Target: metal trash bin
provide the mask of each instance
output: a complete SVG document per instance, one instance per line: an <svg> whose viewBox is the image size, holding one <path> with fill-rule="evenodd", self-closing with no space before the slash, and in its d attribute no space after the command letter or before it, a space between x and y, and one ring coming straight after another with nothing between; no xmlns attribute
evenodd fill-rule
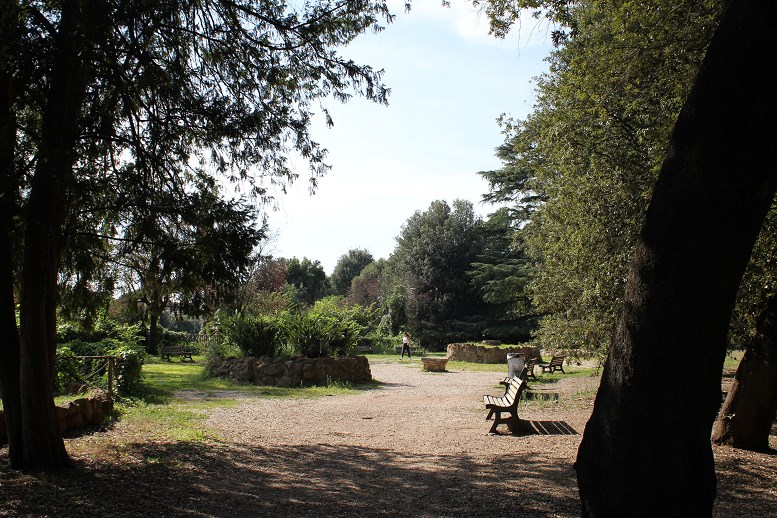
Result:
<svg viewBox="0 0 777 518"><path fill-rule="evenodd" d="M525 366L525 359L522 353L507 353L508 377L511 378L520 375Z"/></svg>

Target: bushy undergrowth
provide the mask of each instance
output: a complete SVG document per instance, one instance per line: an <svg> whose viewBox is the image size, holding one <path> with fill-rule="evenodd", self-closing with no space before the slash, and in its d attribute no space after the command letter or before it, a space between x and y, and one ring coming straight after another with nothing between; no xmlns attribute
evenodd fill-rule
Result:
<svg viewBox="0 0 777 518"><path fill-rule="evenodd" d="M141 382L141 372L146 354L142 345L144 338L141 327L137 325L122 325L105 318L99 319L94 329L88 330L79 328L78 324L70 322L63 323L58 326L57 372L56 381L58 391L62 392L69 382L82 382L93 386L98 385L107 386L107 361L99 359L78 359L77 356L116 356L115 389L120 395L131 395L139 393Z"/></svg>
<svg viewBox="0 0 777 518"><path fill-rule="evenodd" d="M281 346L280 337L283 331L283 323L279 318L270 316L232 315L220 314L214 325L210 327L210 331L214 333L215 342L221 350L238 349L242 355L250 357L271 356L276 356Z"/></svg>
<svg viewBox="0 0 777 518"><path fill-rule="evenodd" d="M287 343L292 350L307 357L340 356L347 354L356 347L360 333L360 327L355 321L340 319L336 317L313 312L309 312L289 317L285 323L285 336Z"/></svg>
<svg viewBox="0 0 777 518"><path fill-rule="evenodd" d="M368 329L377 327L378 314L375 308L348 304L342 297L329 297L319 301L311 308L305 310L285 311L271 316L244 314L227 315L219 312L204 328L202 338L209 356L289 356L297 354L309 357L338 356L350 354L359 342L366 339Z"/></svg>

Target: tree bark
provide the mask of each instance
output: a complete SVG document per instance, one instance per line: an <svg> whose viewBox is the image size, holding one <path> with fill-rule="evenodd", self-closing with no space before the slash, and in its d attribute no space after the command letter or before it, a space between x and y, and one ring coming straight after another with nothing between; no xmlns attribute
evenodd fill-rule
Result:
<svg viewBox="0 0 777 518"><path fill-rule="evenodd" d="M14 287L13 283L14 275L14 214L16 210L19 187L19 178L14 164L17 129L14 108L14 80L9 70L0 63L0 387L9 446L9 463L12 468L18 468L22 466L21 445L22 441L21 424L21 402L19 386L20 343L15 313ZM15 2L4 1L0 7L4 12L4 16L0 23L0 41L11 41L18 29L13 14L18 8ZM7 57L0 54L0 59Z"/></svg>
<svg viewBox="0 0 777 518"><path fill-rule="evenodd" d="M31 184L27 212L20 301L21 350L20 365L20 384L22 411L22 443L23 469L33 471L59 469L68 465L68 458L59 430L53 402L54 363L56 348L56 282L62 247L67 194L72 185L80 114L86 89L87 70L84 35L88 29L89 17L85 11L89 7L78 0L63 1L58 33L55 38L56 52L50 75L50 86L42 121L42 131L35 171Z"/></svg>
<svg viewBox="0 0 777 518"><path fill-rule="evenodd" d="M777 410L777 296L772 295L758 318L755 335L748 341L745 353L736 372L734 381L713 428L712 441L717 444L756 451L769 451L768 439Z"/></svg>
<svg viewBox="0 0 777 518"><path fill-rule="evenodd" d="M576 464L583 516L710 516L717 487L709 433L721 402L720 380L729 321L739 282L777 187L777 82L772 65L777 47L777 3L751 0L732 0L726 9L686 103L678 117L630 270L622 308L591 417L586 425Z"/></svg>
<svg viewBox="0 0 777 518"><path fill-rule="evenodd" d="M158 353L158 329L157 329L159 318L159 314L156 307L149 309L149 329L147 347L148 354L155 355Z"/></svg>

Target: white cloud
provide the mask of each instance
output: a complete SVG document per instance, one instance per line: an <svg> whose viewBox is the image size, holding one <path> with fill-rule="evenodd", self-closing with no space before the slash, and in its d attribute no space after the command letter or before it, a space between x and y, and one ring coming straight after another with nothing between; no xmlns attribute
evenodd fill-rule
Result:
<svg viewBox="0 0 777 518"><path fill-rule="evenodd" d="M403 0L392 1L392 10L398 14L396 22L380 35L365 34L345 50L348 57L386 70L386 81L392 89L389 107L378 106L357 97L344 105L327 103L336 125L328 129L317 121L312 129L313 138L331 151L327 160L334 168L321 181L315 197L307 194L307 166L298 156L291 161L300 178L287 195L278 195L279 210L268 215L270 227L279 234L272 244L275 255L317 258L330 273L339 256L354 248L366 248L376 257L386 257L392 252L402 225L416 210L426 210L433 200L441 199L450 202L457 198L470 200L482 216L494 210L478 201L488 186L475 172L500 166L493 149L504 140L494 119L502 112L522 118L534 100L528 80L542 72L549 43L527 49L516 40L500 41L488 35L488 23L484 16L479 17L467 0L454 0L451 8L442 7L439 0L414 0L411 14L403 14ZM519 33L527 36L534 33L525 25L534 21L529 15Z"/></svg>
<svg viewBox="0 0 777 518"><path fill-rule="evenodd" d="M450 6L443 6L441 0L412 0L411 5L411 11L409 16L421 18L427 21L449 26L459 37L476 44L520 49L538 46L547 46L550 40L551 28L547 20L533 18L531 10L523 10L519 19L504 41L489 34L489 20L482 7L474 7L470 0L450 0ZM405 0L389 0L389 5L394 13L403 13Z"/></svg>

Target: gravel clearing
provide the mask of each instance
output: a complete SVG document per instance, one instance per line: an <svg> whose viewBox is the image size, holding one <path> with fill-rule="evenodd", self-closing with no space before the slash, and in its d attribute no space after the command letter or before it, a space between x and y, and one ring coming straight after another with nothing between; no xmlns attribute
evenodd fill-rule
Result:
<svg viewBox="0 0 777 518"><path fill-rule="evenodd" d="M580 515L573 462L591 409L598 378L564 376L555 384L529 383L536 399L519 405L519 414L539 431L536 435L513 436L502 426L503 435L489 435L482 394L501 394L499 373L464 370L441 373L422 372L418 358L409 362L371 361L372 374L379 384L354 394L310 399L257 398L243 393L182 391L176 395L193 403L207 399L205 427L212 440L172 442L140 424L120 421L107 431L66 440L75 468L60 475L26 475L0 467L0 516L72 516L313 517L393 516L402 517L570 517ZM714 517L777 516L777 455L715 447L718 493ZM237 405L218 406L218 398L239 399Z"/></svg>

